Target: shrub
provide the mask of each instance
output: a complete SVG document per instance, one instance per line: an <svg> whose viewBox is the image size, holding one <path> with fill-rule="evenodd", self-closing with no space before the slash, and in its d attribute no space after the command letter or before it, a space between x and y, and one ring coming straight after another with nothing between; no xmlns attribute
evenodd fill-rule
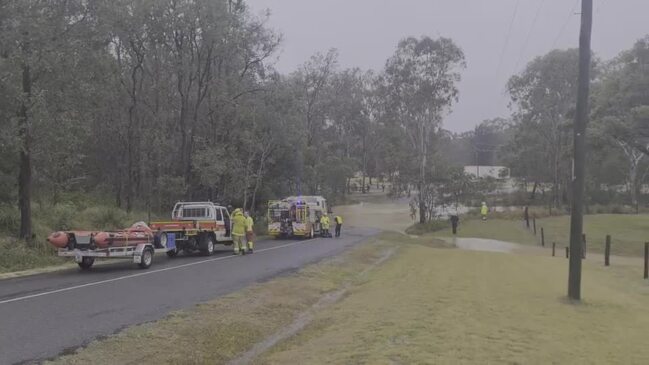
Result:
<svg viewBox="0 0 649 365"><path fill-rule="evenodd" d="M406 229L406 233L414 235L420 235L428 233L440 231L449 227L450 225L449 220L439 220L435 219L425 223L417 223L413 225Z"/></svg>
<svg viewBox="0 0 649 365"><path fill-rule="evenodd" d="M60 264L65 262L65 260L53 255L51 247L46 250L40 249L28 248L22 241L8 240L0 240L0 249L3 253L0 257L0 272L7 272L25 270L37 267Z"/></svg>
<svg viewBox="0 0 649 365"><path fill-rule="evenodd" d="M17 234L19 230L20 226L20 215L19 210L15 207L11 206L1 205L0 208L0 232L8 234Z"/></svg>
<svg viewBox="0 0 649 365"><path fill-rule="evenodd" d="M91 207L84 210L82 214L88 222L90 226L85 229L99 229L106 230L119 229L123 228L129 224L128 219L128 215L122 210L112 207L102 207Z"/></svg>
<svg viewBox="0 0 649 365"><path fill-rule="evenodd" d="M69 230L73 228L78 214L77 208L71 204L58 204L50 208L48 213L43 213L43 222L50 227L53 231L64 230Z"/></svg>

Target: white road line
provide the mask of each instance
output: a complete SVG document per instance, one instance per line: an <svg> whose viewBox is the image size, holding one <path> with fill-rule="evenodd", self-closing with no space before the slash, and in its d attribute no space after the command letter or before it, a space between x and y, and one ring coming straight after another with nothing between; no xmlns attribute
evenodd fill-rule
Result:
<svg viewBox="0 0 649 365"><path fill-rule="evenodd" d="M233 255L231 256L224 256L180 265L161 269L147 271L115 278L64 288L10 299L2 301L0 301L0 305L34 298L84 288L123 280L138 277L149 275L161 272L169 271L192 266L238 257ZM255 255L259 253L265 252L287 247L293 246L298 244L302 244L316 240L315 238L303 241L298 241L274 247L259 250L255 250Z"/></svg>

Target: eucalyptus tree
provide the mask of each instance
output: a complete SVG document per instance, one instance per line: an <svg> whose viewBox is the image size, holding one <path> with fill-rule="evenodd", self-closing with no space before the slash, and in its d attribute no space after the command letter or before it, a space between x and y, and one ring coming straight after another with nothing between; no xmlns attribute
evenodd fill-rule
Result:
<svg viewBox="0 0 649 365"><path fill-rule="evenodd" d="M571 117L574 113L574 107L576 100L578 65L578 52L575 48L568 50L554 50L543 56L538 57L529 63L523 72L510 78L508 88L514 109L514 119L517 131L510 148L514 154L520 153L525 159L518 164L530 173L529 177L536 182L537 179L551 180L553 188L552 201L557 206L566 202L571 170Z"/></svg>
<svg viewBox="0 0 649 365"><path fill-rule="evenodd" d="M426 193L429 165L434 148L433 143L444 116L458 99L459 92L457 86L461 78L460 72L466 66L463 52L451 39L445 38L433 39L425 36L419 39L410 37L400 41L394 54L386 63L385 74L385 82L387 101L392 114L391 118L406 134L410 147L414 149L418 170L417 179L414 181L419 191L419 202L420 222L426 222L426 204L424 196L430 195Z"/></svg>
<svg viewBox="0 0 649 365"><path fill-rule="evenodd" d="M637 41L632 49L623 52L607 65L597 86L594 95L593 112L595 123L600 134L607 137L623 154L626 160L627 172L627 181L630 188L631 202L637 210L641 184L644 179L645 171L641 171L641 167L649 154L649 91L649 36Z"/></svg>

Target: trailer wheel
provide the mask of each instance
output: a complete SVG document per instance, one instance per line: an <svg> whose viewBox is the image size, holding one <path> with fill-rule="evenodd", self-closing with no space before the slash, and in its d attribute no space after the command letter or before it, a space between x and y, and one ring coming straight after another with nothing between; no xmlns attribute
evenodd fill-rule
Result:
<svg viewBox="0 0 649 365"><path fill-rule="evenodd" d="M87 270L91 268L94 263L95 259L96 258L92 257L84 256L86 257L82 257L82 261L78 263L79 267L83 270Z"/></svg>
<svg viewBox="0 0 649 365"><path fill-rule="evenodd" d="M154 252L152 248L148 247L142 251L141 260L139 264L138 264L140 268L145 269L147 269L152 265L153 257Z"/></svg>
<svg viewBox="0 0 649 365"><path fill-rule="evenodd" d="M202 236L201 241L199 245L199 248L202 254L206 256L211 256L214 252L214 241L211 235L210 234L206 234Z"/></svg>

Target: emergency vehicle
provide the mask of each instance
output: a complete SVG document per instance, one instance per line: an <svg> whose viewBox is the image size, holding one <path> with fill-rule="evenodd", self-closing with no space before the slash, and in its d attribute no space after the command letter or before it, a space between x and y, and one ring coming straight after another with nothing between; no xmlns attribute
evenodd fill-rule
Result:
<svg viewBox="0 0 649 365"><path fill-rule="evenodd" d="M210 202L177 202L172 210L171 221L152 222L148 225L155 234L157 246L167 249L168 257L174 257L181 251L188 253L198 251L202 254L208 256L214 253L215 245L221 243L227 245L232 244L230 215L226 207Z"/></svg>
<svg viewBox="0 0 649 365"><path fill-rule="evenodd" d="M321 196L293 196L280 200L273 200L268 202L268 234L273 237L278 238L289 238L293 237L308 238L313 238L320 233L320 217L328 212L326 199Z"/></svg>

